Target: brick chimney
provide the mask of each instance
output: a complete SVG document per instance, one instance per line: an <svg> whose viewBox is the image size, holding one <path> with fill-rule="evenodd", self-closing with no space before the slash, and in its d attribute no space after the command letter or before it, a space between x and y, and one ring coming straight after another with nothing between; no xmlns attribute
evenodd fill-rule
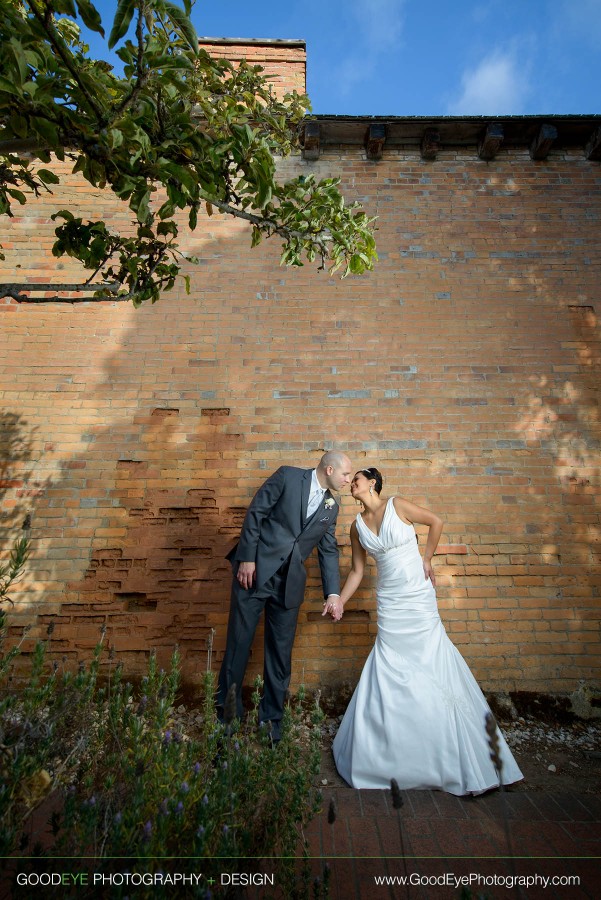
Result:
<svg viewBox="0 0 601 900"><path fill-rule="evenodd" d="M201 37L199 41L200 46L213 56L226 59L235 64L245 58L250 65L259 65L263 67L265 75L269 76L275 92L280 98L286 93L296 89L301 94L306 92L306 43L302 40L253 39L233 38L219 38Z"/></svg>

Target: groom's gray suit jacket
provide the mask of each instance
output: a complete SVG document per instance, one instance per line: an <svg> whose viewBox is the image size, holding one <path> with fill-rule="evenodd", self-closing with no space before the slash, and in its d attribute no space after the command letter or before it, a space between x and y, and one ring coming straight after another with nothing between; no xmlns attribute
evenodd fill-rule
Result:
<svg viewBox="0 0 601 900"><path fill-rule="evenodd" d="M307 522L305 518L313 471L283 465L259 488L248 509L243 525L239 542L227 556L233 563L254 561L256 565L256 589L260 589L288 559L285 594L285 605L290 608L298 606L303 602L306 578L305 560L317 545L324 595L340 592L339 554L335 534L335 528L339 507L336 501L326 507L326 501L332 497L327 490L317 510Z"/></svg>

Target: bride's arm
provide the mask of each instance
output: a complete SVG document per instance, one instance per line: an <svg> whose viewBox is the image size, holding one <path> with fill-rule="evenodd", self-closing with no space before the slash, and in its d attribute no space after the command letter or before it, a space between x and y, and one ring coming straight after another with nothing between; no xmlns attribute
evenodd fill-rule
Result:
<svg viewBox="0 0 601 900"><path fill-rule="evenodd" d="M359 541L356 524L354 521L350 530L352 554L351 568L347 577L339 598L333 598L328 601L322 615L330 614L335 621L339 621L342 617L345 604L353 595L361 583L364 573L366 558L366 553Z"/></svg>
<svg viewBox="0 0 601 900"><path fill-rule="evenodd" d="M444 524L440 518L430 511L399 497L394 497L394 509L400 517L413 524L423 524L429 527L428 536L423 556L423 562L425 578L430 579L434 587L436 583L434 571L432 567L431 560L438 545Z"/></svg>

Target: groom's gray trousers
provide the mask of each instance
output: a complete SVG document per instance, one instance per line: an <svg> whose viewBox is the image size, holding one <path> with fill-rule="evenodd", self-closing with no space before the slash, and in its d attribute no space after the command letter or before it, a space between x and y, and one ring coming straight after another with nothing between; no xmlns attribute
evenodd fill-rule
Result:
<svg viewBox="0 0 601 900"><path fill-rule="evenodd" d="M231 684L236 684L237 717L242 718L243 712L241 689L251 647L261 614L265 611L264 628L264 687L263 696L259 709L259 721L272 722L272 737L277 740L280 736L280 724L291 676L292 651L300 606L287 608L285 604L285 589L289 560L259 589L246 590L239 583L236 576L239 564L235 563L227 636L226 651L219 675L218 704L222 707Z"/></svg>

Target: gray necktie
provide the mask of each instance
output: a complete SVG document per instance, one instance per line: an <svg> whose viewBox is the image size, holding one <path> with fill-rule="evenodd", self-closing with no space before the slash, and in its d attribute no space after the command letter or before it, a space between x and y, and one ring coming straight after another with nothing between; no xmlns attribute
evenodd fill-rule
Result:
<svg viewBox="0 0 601 900"><path fill-rule="evenodd" d="M313 495L310 496L307 509L306 519L308 519L315 513L319 506L326 491L322 489L320 490L316 490Z"/></svg>

